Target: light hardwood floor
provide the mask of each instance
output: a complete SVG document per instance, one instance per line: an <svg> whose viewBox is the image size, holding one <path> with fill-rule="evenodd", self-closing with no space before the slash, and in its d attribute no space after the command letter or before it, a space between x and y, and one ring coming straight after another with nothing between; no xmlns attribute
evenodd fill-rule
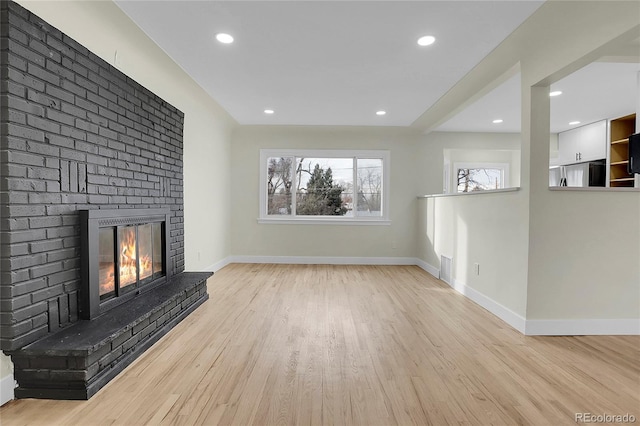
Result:
<svg viewBox="0 0 640 426"><path fill-rule="evenodd" d="M457 424L480 425L524 424L547 425L574 424L574 413L631 414L640 422L640 336L526 337L415 266L249 265L227 265L208 281L210 300L194 312L89 401L16 400L0 408L0 423L4 425L175 424L261 424L355 424L364 425Z"/></svg>

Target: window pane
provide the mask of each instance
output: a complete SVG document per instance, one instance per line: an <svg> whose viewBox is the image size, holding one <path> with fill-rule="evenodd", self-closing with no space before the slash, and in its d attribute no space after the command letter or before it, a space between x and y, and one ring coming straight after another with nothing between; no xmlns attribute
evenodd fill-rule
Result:
<svg viewBox="0 0 640 426"><path fill-rule="evenodd" d="M159 222L155 222L153 225L153 272L154 274L163 272L163 256L162 233L162 224Z"/></svg>
<svg viewBox="0 0 640 426"><path fill-rule="evenodd" d="M353 206L353 158L305 158L297 157L296 162L296 176L297 180L296 197L296 215L333 216L353 216L352 210Z"/></svg>
<svg viewBox="0 0 640 426"><path fill-rule="evenodd" d="M356 216L382 216L382 193L383 171L383 164L382 159L357 159L357 209Z"/></svg>
<svg viewBox="0 0 640 426"><path fill-rule="evenodd" d="M114 228L108 227L110 228L103 228L99 230L99 292L100 300L106 299L115 294L115 249Z"/></svg>
<svg viewBox="0 0 640 426"><path fill-rule="evenodd" d="M120 247L119 251L120 255L119 266L119 278L120 288L123 288L137 282L137 255L136 232L135 226L127 226L119 229L118 234L119 232Z"/></svg>
<svg viewBox="0 0 640 426"><path fill-rule="evenodd" d="M467 192L487 190L498 189L502 188L502 170L493 168L459 168L457 174L458 192Z"/></svg>
<svg viewBox="0 0 640 426"><path fill-rule="evenodd" d="M267 168L267 215L290 215L292 206L291 197L292 173L293 157L280 157L278 158L272 157L267 160L268 167Z"/></svg>
<svg viewBox="0 0 640 426"><path fill-rule="evenodd" d="M152 241L152 223L148 223L138 226L138 261L139 279L142 280L151 276L153 272L152 267L153 250Z"/></svg>

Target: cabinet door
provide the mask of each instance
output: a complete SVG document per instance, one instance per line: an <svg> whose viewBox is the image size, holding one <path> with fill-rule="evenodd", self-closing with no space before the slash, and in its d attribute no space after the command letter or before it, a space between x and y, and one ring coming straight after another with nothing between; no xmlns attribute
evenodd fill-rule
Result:
<svg viewBox="0 0 640 426"><path fill-rule="evenodd" d="M606 120L580 127L579 138L579 161L582 162L605 159L606 158L607 138L607 125Z"/></svg>
<svg viewBox="0 0 640 426"><path fill-rule="evenodd" d="M577 158L579 139L579 129L575 129L563 132L558 134L558 150L559 154L558 156L560 165L565 165L580 162Z"/></svg>

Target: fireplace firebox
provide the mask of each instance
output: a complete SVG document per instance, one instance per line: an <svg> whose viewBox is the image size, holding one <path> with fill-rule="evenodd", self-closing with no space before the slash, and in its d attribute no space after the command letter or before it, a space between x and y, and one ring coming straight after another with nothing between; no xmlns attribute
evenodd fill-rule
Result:
<svg viewBox="0 0 640 426"><path fill-rule="evenodd" d="M92 319L145 291L166 282L168 269L168 260L167 237L169 222L169 209L121 209L117 210L80 210L81 236L81 266L83 286L80 290L79 316L84 319Z"/></svg>

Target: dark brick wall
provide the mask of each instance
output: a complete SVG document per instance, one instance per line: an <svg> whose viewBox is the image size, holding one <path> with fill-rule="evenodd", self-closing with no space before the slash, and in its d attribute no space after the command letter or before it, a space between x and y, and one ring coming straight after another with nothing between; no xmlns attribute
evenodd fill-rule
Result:
<svg viewBox="0 0 640 426"><path fill-rule="evenodd" d="M11 1L0 0L0 166L0 348L7 351L15 350L77 320L79 277L79 209L169 207L171 211L169 275L184 271L184 252L182 146L183 113L167 103L49 24Z"/></svg>

